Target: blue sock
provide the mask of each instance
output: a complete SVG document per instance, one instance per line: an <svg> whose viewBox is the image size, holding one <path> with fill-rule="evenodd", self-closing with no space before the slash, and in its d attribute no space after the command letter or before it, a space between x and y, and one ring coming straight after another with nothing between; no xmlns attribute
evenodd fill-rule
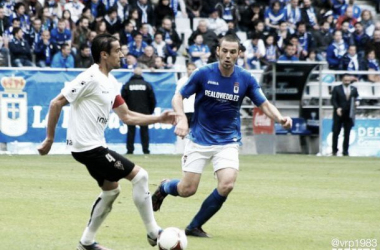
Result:
<svg viewBox="0 0 380 250"><path fill-rule="evenodd" d="M169 194L173 196L179 196L177 186L180 180L176 179L173 179L163 184L160 190L161 193L165 194Z"/></svg>
<svg viewBox="0 0 380 250"><path fill-rule="evenodd" d="M195 216L188 227L186 228L191 229L198 227L200 227L208 221L222 206L225 201L226 201L227 197L222 196L218 193L217 189L214 189L214 190L206 199L203 203L199 211Z"/></svg>

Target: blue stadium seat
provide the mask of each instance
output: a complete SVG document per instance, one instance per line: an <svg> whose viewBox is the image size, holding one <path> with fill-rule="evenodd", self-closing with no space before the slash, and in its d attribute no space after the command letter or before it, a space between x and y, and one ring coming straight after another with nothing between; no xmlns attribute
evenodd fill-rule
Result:
<svg viewBox="0 0 380 250"><path fill-rule="evenodd" d="M312 132L307 129L305 118L292 118L293 121L293 125L291 130L291 134L294 135L310 135L311 133Z"/></svg>
<svg viewBox="0 0 380 250"><path fill-rule="evenodd" d="M275 129L276 135L287 135L290 131L291 130L287 130L282 127L281 124L277 123L275 123Z"/></svg>

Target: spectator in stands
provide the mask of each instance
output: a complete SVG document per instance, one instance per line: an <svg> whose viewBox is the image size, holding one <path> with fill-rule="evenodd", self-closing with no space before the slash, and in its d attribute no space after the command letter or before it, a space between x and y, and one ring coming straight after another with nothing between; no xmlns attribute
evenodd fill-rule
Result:
<svg viewBox="0 0 380 250"><path fill-rule="evenodd" d="M333 126L332 130L333 134L333 139L332 152L333 156L336 156L338 151L338 137L343 125L344 131L343 152L343 156L349 156L349 145L350 131L354 124L352 115L351 114L351 98L354 98L356 101L354 105L358 105L357 99L359 95L356 87L350 86L350 85L354 78L346 73L342 78L342 84L334 87L332 92L331 103L334 107L333 114Z"/></svg>
<svg viewBox="0 0 380 250"><path fill-rule="evenodd" d="M333 36L330 32L330 25L329 23L326 19L321 26L320 29L314 32L315 49L316 55L318 61L325 61L326 59L326 55L327 47L331 44L333 40Z"/></svg>
<svg viewBox="0 0 380 250"><path fill-rule="evenodd" d="M338 70L341 63L341 60L343 56L347 51L348 46L344 41L342 37L342 32L338 30L334 32L334 41L328 46L327 51L326 59L329 65L329 69Z"/></svg>
<svg viewBox="0 0 380 250"><path fill-rule="evenodd" d="M147 68L154 68L155 62L155 58L157 57L154 53L154 48L151 46L146 46L144 50L144 53L139 57L138 58L138 62L142 64L146 65Z"/></svg>
<svg viewBox="0 0 380 250"><path fill-rule="evenodd" d="M54 54L58 51L58 49L56 45L50 42L50 34L49 30L44 30L42 33L41 38L38 42L35 47L34 52L36 56L36 63L38 67L42 67L42 68L46 67L50 67Z"/></svg>
<svg viewBox="0 0 380 250"><path fill-rule="evenodd" d="M342 33L342 37L346 44L349 45L354 44L354 42L352 34L354 31L354 29L350 30L350 26L349 21L344 21L341 28Z"/></svg>
<svg viewBox="0 0 380 250"><path fill-rule="evenodd" d="M158 31L163 34L163 38L167 46L170 47L170 50L176 53L175 54L171 55L173 59L173 63L175 63L176 58L176 54L178 50L182 44L182 42L178 34L172 26L172 21L168 18L164 18L162 22L162 27L159 28Z"/></svg>
<svg viewBox="0 0 380 250"><path fill-rule="evenodd" d="M363 24L366 34L371 37L373 36L373 34L375 27L371 11L367 10L363 10L362 12L361 19L361 23Z"/></svg>
<svg viewBox="0 0 380 250"><path fill-rule="evenodd" d="M16 18L20 19L20 26L23 31L25 34L28 33L31 25L30 17L26 14L25 4L22 2L17 2L14 7L14 11L10 17L9 16L10 20L14 20L12 19Z"/></svg>
<svg viewBox="0 0 380 250"><path fill-rule="evenodd" d="M294 35L291 35L289 39L289 43L293 45L295 48L295 56L299 59L301 55L301 53L303 49L300 43L299 42L298 36L296 34L292 34Z"/></svg>
<svg viewBox="0 0 380 250"><path fill-rule="evenodd" d="M357 20L357 21L361 21L361 15L362 11L360 7L356 4L355 5L355 0L348 0L348 3L343 6L341 10L341 13L345 13L348 7L352 7L353 11L353 18Z"/></svg>
<svg viewBox="0 0 380 250"><path fill-rule="evenodd" d="M312 49L314 49L314 39L311 33L306 31L306 24L302 21L297 24L297 30L296 34L298 38L299 43L302 49L300 52L300 56L299 59L302 60L306 60L306 59L308 56L308 52Z"/></svg>
<svg viewBox="0 0 380 250"><path fill-rule="evenodd" d="M312 0L303 0L303 8L301 9L302 19L306 24L307 26L308 31L317 30L321 27L319 27L319 22L320 18L318 12L316 8L312 6Z"/></svg>
<svg viewBox="0 0 380 250"><path fill-rule="evenodd" d="M253 33L250 38L250 39L244 42L243 44L246 49L245 54L245 55L249 69L260 69L260 61L265 55L266 51L264 43L261 38L260 34L256 33Z"/></svg>
<svg viewBox="0 0 380 250"><path fill-rule="evenodd" d="M50 11L49 12L49 7L44 7L42 11L43 11L41 18L42 26L42 30L47 30L51 31L52 29L56 27L56 24L54 16L53 17Z"/></svg>
<svg viewBox="0 0 380 250"><path fill-rule="evenodd" d="M128 19L129 15L129 12L131 8L131 6L128 2L128 0L118 0L116 4L117 12L118 12L118 16L121 22L123 22Z"/></svg>
<svg viewBox="0 0 380 250"><path fill-rule="evenodd" d="M97 33L94 31L90 31L87 38L87 44L91 49L93 39L96 37Z"/></svg>
<svg viewBox="0 0 380 250"><path fill-rule="evenodd" d="M133 37L132 33L134 29L134 28L133 24L129 21L128 20L123 22L123 28L120 32L120 41L121 45L127 45L133 41Z"/></svg>
<svg viewBox="0 0 380 250"><path fill-rule="evenodd" d="M236 66L237 65L245 69L249 70L250 68L247 61L246 55L245 53L246 49L244 45L240 43L240 47L239 48L240 52L238 58L236 62Z"/></svg>
<svg viewBox="0 0 380 250"><path fill-rule="evenodd" d="M222 0L222 2L217 3L214 7L218 10L219 14L220 17L227 22L235 22L233 23L237 26L240 19L240 15L238 7L232 0Z"/></svg>
<svg viewBox="0 0 380 250"><path fill-rule="evenodd" d="M159 56L158 56L155 58L154 69L161 69L159 70L168 69L172 67L168 65L168 67L165 63L163 58Z"/></svg>
<svg viewBox="0 0 380 250"><path fill-rule="evenodd" d="M312 49L309 53L307 58L306 59L307 62L316 62L317 60L317 55L315 51L313 50Z"/></svg>
<svg viewBox="0 0 380 250"><path fill-rule="evenodd" d="M95 33L96 31L97 35L102 34L109 34L109 32L107 30L107 26L105 21L103 20L96 22L95 27Z"/></svg>
<svg viewBox="0 0 380 250"><path fill-rule="evenodd" d="M268 66L272 63L277 61L277 48L275 44L274 34L268 34L265 39L265 55L262 59L261 62L262 62Z"/></svg>
<svg viewBox="0 0 380 250"><path fill-rule="evenodd" d="M338 16L340 16L345 12L342 12L342 8L343 8L346 2L346 0L330 0L332 5L332 9L333 11L335 20L336 19L340 17Z"/></svg>
<svg viewBox="0 0 380 250"><path fill-rule="evenodd" d="M39 17L42 12L42 7L41 3L37 0L24 0L25 8L27 14L28 14L31 21Z"/></svg>
<svg viewBox="0 0 380 250"><path fill-rule="evenodd" d="M191 62L192 62L199 67L206 65L211 54L210 51L209 47L205 44L203 42L203 36L200 34L199 34L195 37L194 44L189 47L189 54L191 58Z"/></svg>
<svg viewBox="0 0 380 250"><path fill-rule="evenodd" d="M87 7L85 7L82 12L82 17L86 17L89 21L89 27L92 31L95 27L96 23L96 21L94 17L91 12L91 10Z"/></svg>
<svg viewBox="0 0 380 250"><path fill-rule="evenodd" d="M247 32L251 30L254 30L256 22L264 20L264 12L260 5L259 4L254 2L247 8L241 13L241 18L239 23L239 27L240 27L242 31Z"/></svg>
<svg viewBox="0 0 380 250"><path fill-rule="evenodd" d="M89 20L85 17L81 17L79 20L78 27L74 30L73 34L72 45L74 49L75 47L75 52L79 49L82 44L86 44L88 35L90 31L89 26Z"/></svg>
<svg viewBox="0 0 380 250"><path fill-rule="evenodd" d="M9 18L10 15L12 15L14 8L15 4L16 4L15 0L4 0L1 5L4 7L5 15L5 16Z"/></svg>
<svg viewBox="0 0 380 250"><path fill-rule="evenodd" d="M188 44L191 46L194 42L195 38L198 34L201 34L203 38L203 43L208 46L209 50L210 48L211 55L209 59L209 63L215 61L215 51L216 47L218 44L218 38L216 34L212 31L208 29L207 25L207 21L203 20L202 20L200 21L199 22L198 27L196 31L194 31L188 40Z"/></svg>
<svg viewBox="0 0 380 250"><path fill-rule="evenodd" d="M360 64L359 66L360 59L358 58L357 51L357 47L354 45L350 45L348 48L347 52L345 54L342 58L340 62L341 64L339 68L342 70L347 71L358 71Z"/></svg>
<svg viewBox="0 0 380 250"><path fill-rule="evenodd" d="M187 14L190 19L191 23L192 23L193 18L197 18L201 17L201 11L202 9L205 10L203 4L209 4L210 2L211 1L193 0L186 0L185 5L186 3L186 8ZM216 3L212 6L212 10L214 8Z"/></svg>
<svg viewBox="0 0 380 250"><path fill-rule="evenodd" d="M218 37L219 38L223 37L227 35L231 35L238 36L237 33L239 30L236 26L235 28L235 23L231 22L228 22L227 25L228 29L227 32L219 34Z"/></svg>
<svg viewBox="0 0 380 250"><path fill-rule="evenodd" d="M74 58L71 54L71 45L66 43L61 45L61 50L54 55L52 60L51 67L54 68L74 68Z"/></svg>
<svg viewBox="0 0 380 250"><path fill-rule="evenodd" d="M0 34L0 67L7 67L11 66L9 60L9 49L7 48L8 44L4 43L5 42L3 37Z"/></svg>
<svg viewBox="0 0 380 250"><path fill-rule="evenodd" d="M127 53L125 64L123 64L123 68L129 69L133 69L137 67L138 66L137 59L135 56L129 53L128 55Z"/></svg>
<svg viewBox="0 0 380 250"><path fill-rule="evenodd" d="M157 55L160 57L164 58L164 61L167 62L168 57L172 55L173 55L177 54L171 50L169 46L168 47L164 41L163 42L163 37L162 33L157 32L155 35L154 40L154 42L152 42L152 45L155 50L156 55Z"/></svg>
<svg viewBox="0 0 380 250"><path fill-rule="evenodd" d="M78 21L82 14L82 12L85 6L78 0L71 0L71 1L65 4L64 7L65 10L69 10L71 14L71 18L74 23L75 23Z"/></svg>
<svg viewBox="0 0 380 250"><path fill-rule="evenodd" d="M44 7L43 9L47 8L49 12L51 20L57 23L58 21L62 16L62 12L63 8L61 5L60 1L52 0L45 0Z"/></svg>
<svg viewBox="0 0 380 250"><path fill-rule="evenodd" d="M11 26L5 31L4 36L3 36L5 40L10 41L13 39L13 30L16 28L20 28L20 20L17 18L16 18L12 20L12 26Z"/></svg>
<svg viewBox="0 0 380 250"><path fill-rule="evenodd" d="M349 24L349 28L350 32L353 32L354 28L354 24L355 25L357 21L353 16L353 10L352 6L348 6L344 15L341 15L338 19L336 23L336 28L339 29L341 28L343 22L347 22L347 20Z"/></svg>
<svg viewBox="0 0 380 250"><path fill-rule="evenodd" d="M64 10L62 13L62 19L64 19L66 23L66 28L70 30L71 31L73 31L75 28L75 24L72 19L71 16L71 12L68 10Z"/></svg>
<svg viewBox="0 0 380 250"><path fill-rule="evenodd" d="M262 38L264 38L265 26L265 25L264 21L260 20L256 20L254 25L254 29L253 31L249 31L248 30L247 35L249 38L252 34L253 33L257 33L262 35ZM287 29L287 24L286 26L286 31ZM281 22L280 23L281 25Z"/></svg>
<svg viewBox="0 0 380 250"><path fill-rule="evenodd" d="M175 19L175 15L173 10L170 6L170 0L159 0L158 5L155 7L154 12L156 22L155 25L158 28L162 26L162 20L166 17L171 18L169 19L173 20Z"/></svg>
<svg viewBox="0 0 380 250"><path fill-rule="evenodd" d="M149 24L148 24L145 23L140 26L139 31L142 35L143 37L143 41L149 45L151 45L151 44L153 41L151 34L149 32Z"/></svg>
<svg viewBox="0 0 380 250"><path fill-rule="evenodd" d="M108 33L113 34L119 32L122 26L120 21L118 17L116 8L110 8L109 10L108 8L107 14L104 18L104 20L106 23L106 25Z"/></svg>
<svg viewBox="0 0 380 250"><path fill-rule="evenodd" d="M93 58L91 54L91 50L89 46L86 44L81 44L80 49L75 58L75 68L88 68L94 63Z"/></svg>
<svg viewBox="0 0 380 250"><path fill-rule="evenodd" d="M86 7L90 9L92 14L96 21L98 21L102 20L106 13L106 8L102 1L100 0L90 0L92 1L87 1Z"/></svg>
<svg viewBox="0 0 380 250"><path fill-rule="evenodd" d="M375 51L376 59L379 60L380 60L380 30L375 30L373 36L373 38L369 41L368 46L370 49L374 49Z"/></svg>
<svg viewBox="0 0 380 250"><path fill-rule="evenodd" d="M129 15L128 21L132 23L134 27L138 28L139 26L140 28L141 22L141 18L139 16L139 10L136 8L131 8Z"/></svg>
<svg viewBox="0 0 380 250"><path fill-rule="evenodd" d="M216 35L224 35L228 30L228 26L225 20L220 18L217 9L216 9L209 15L208 22L208 28L216 33Z"/></svg>
<svg viewBox="0 0 380 250"><path fill-rule="evenodd" d="M265 12L265 23L266 27L270 33L271 32L276 33L279 28L279 23L282 21L286 21L286 13L284 9L281 9L281 5L279 1L274 1L271 5L271 7L268 7Z"/></svg>
<svg viewBox="0 0 380 250"><path fill-rule="evenodd" d="M11 60L12 66L17 67L30 66L34 66L36 65L32 62L32 58L31 49L28 42L23 38L23 30L17 27L13 29L13 38L9 44L9 48L11 56Z"/></svg>
<svg viewBox="0 0 380 250"><path fill-rule="evenodd" d="M142 41L142 35L138 32L137 31L134 35L134 41L128 44L129 52L137 58L141 56L144 52L145 49L147 45L146 43Z"/></svg>
<svg viewBox="0 0 380 250"><path fill-rule="evenodd" d="M25 38L29 44L29 45L33 50L40 39L41 41L42 29L42 24L40 19L35 19L34 18L32 27L30 30L26 35L25 33Z"/></svg>
<svg viewBox="0 0 380 250"><path fill-rule="evenodd" d="M296 50L295 46L293 44L287 43L285 47L285 53L278 58L278 61L299 61L299 59L295 56Z"/></svg>
<svg viewBox="0 0 380 250"><path fill-rule="evenodd" d="M291 33L294 33L296 29L297 25L302 19L301 10L299 6L298 7L299 1L300 0L291 0L289 6L288 4L285 8L286 14L286 19L288 23L289 27Z"/></svg>
<svg viewBox="0 0 380 250"><path fill-rule="evenodd" d="M8 29L10 25L9 18L5 16L5 11L3 6L0 6L0 36L4 36L3 35L7 29Z"/></svg>
<svg viewBox="0 0 380 250"><path fill-rule="evenodd" d="M369 49L366 54L365 59L361 61L361 64L360 69L366 71L374 71L378 72L380 71L379 62L376 58L375 54L375 50L371 49ZM378 75L368 75L367 77L368 81L379 83L380 83L380 74L376 74Z"/></svg>
<svg viewBox="0 0 380 250"><path fill-rule="evenodd" d="M361 22L357 22L355 25L355 31L353 34L353 38L355 46L356 44L357 52L358 54L360 59L364 58L366 47L366 46L370 40L370 38L364 31L364 30L363 26Z"/></svg>
<svg viewBox="0 0 380 250"><path fill-rule="evenodd" d="M135 6L134 7L138 9L140 19L140 23L149 23L152 27L155 26L155 19L153 7L147 0L137 0L137 2Z"/></svg>
<svg viewBox="0 0 380 250"><path fill-rule="evenodd" d="M72 34L70 30L66 28L66 23L64 19L59 19L58 25L57 28L52 29L51 32L51 41L57 45L59 47L66 43L68 44L72 44L71 43Z"/></svg>
<svg viewBox="0 0 380 250"><path fill-rule="evenodd" d="M174 14L175 18L186 18L188 17L186 7L185 1L183 0L179 0L177 1L171 1L170 7L173 9Z"/></svg>
<svg viewBox="0 0 380 250"><path fill-rule="evenodd" d="M281 54L284 53L286 42L287 44L291 36L290 32L288 30L288 24L286 21L282 21L279 25L279 31L278 29L276 38L277 42L276 44L278 49Z"/></svg>

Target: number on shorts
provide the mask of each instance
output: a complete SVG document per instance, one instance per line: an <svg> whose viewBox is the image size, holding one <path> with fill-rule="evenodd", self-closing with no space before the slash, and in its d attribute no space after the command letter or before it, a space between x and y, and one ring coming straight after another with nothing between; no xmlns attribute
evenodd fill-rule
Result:
<svg viewBox="0 0 380 250"><path fill-rule="evenodd" d="M105 156L109 162L115 162L116 161L114 157L108 153L105 155Z"/></svg>

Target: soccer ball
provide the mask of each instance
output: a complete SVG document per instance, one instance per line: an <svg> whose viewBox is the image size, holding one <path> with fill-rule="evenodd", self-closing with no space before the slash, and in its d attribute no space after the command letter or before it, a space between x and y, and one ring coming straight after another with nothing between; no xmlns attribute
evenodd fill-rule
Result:
<svg viewBox="0 0 380 250"><path fill-rule="evenodd" d="M187 238L184 232L184 231L174 227L168 227L162 231L158 238L158 246L160 250L182 250L186 249L187 245Z"/></svg>

